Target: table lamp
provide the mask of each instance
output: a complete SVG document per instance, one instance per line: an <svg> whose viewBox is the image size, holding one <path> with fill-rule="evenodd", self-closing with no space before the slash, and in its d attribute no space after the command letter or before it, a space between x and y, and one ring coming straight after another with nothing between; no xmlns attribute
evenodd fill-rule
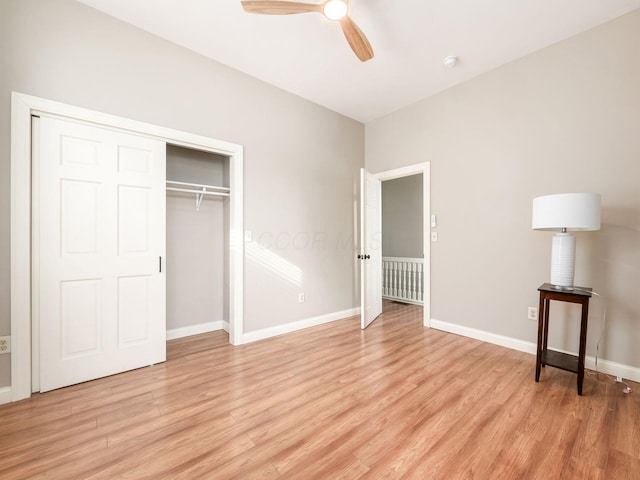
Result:
<svg viewBox="0 0 640 480"><path fill-rule="evenodd" d="M575 236L568 231L594 231L600 229L600 211L601 199L599 194L585 193L569 193L541 196L533 199L532 230L557 231L552 242L551 265L551 278L550 282L555 288L569 290L573 289L575 260Z"/></svg>

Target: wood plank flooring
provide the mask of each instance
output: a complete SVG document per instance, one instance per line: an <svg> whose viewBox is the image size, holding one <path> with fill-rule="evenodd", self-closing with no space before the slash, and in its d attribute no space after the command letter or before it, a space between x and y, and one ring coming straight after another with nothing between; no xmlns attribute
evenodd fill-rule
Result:
<svg viewBox="0 0 640 480"><path fill-rule="evenodd" d="M535 356L422 327L422 307L385 302L385 313L365 331L359 330L359 319L355 317L239 347L230 347L224 331L169 341L167 363L41 394L17 403L0 406L0 479L359 479L640 479L640 385L632 383L633 393L624 395L620 384L586 375L583 398L576 394L576 376L547 366L539 383L534 383Z"/></svg>

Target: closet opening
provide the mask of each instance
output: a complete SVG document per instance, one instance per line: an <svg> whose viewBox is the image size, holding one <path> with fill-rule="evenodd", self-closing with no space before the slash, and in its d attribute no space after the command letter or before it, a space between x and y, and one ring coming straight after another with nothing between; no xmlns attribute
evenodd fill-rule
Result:
<svg viewBox="0 0 640 480"><path fill-rule="evenodd" d="M229 318L230 199L233 194L230 188L230 157L175 145L167 144L166 157L166 173L167 187L166 210L166 302L167 340L218 330L229 331Z"/></svg>
<svg viewBox="0 0 640 480"><path fill-rule="evenodd" d="M243 149L242 145L232 143L187 132L116 116L50 100L12 92L11 125L11 199L12 213L11 236L11 324L12 340L11 365L11 402L30 397L34 385L32 381L37 382L38 368L39 362L34 362L32 355L37 355L38 350L32 346L32 334L38 326L39 317L38 290L41 280L34 272L32 268L40 259L38 251L33 249L33 239L38 237L38 231L33 232L32 220L34 216L34 195L38 195L38 178L45 180L47 185L60 183L51 182L51 176L42 176L32 170L32 139L33 135L32 116L53 118L81 125L86 131L91 130L88 142L77 141L79 136L75 134L65 136L83 148L49 149L47 151L73 153L92 152L96 155L97 149L89 146L96 144L90 138L103 135L116 136L109 141L109 154L123 154L123 164L117 163L124 174L135 176L140 181L151 164L141 153L149 149L135 147L145 139L155 145L149 148L160 154L163 167L152 174L154 186L150 187L145 184L137 187L138 181L125 179L121 189L114 194L112 186L117 184L111 181L108 194L111 198L115 195L123 195L123 202L103 202L110 209L104 218L110 222L121 217L128 228L122 229L108 224L106 228L98 229L81 228L76 230L87 234L79 238L84 242L80 245L76 242L71 244L73 252L97 251L91 245L109 243L109 247L105 251L120 252L120 245L128 258L134 259L136 264L143 263L146 267L153 266L152 270L156 275L149 274L153 279L161 278L162 288L142 289L142 281L132 280L130 274L126 272L118 278L126 279L117 284L109 279L107 293L110 299L103 304L112 311L107 312L109 319L109 338L117 340L118 345L128 344L143 345L136 339L141 338L140 332L145 332L144 321L133 324L128 321L126 329L114 329L112 320L118 316L113 315L113 300L124 299L128 304L122 303L123 312L133 312L134 318L141 318L138 312L142 303L146 304L149 312L154 311L153 318L162 318L160 333L154 331L154 347L160 345L163 351L166 336L166 304L165 273L168 266L165 244L166 234L166 172L164 164L167 144L202 153L207 152L222 156L227 161L223 163L223 181L226 177L226 186L209 191L207 187L202 192L203 179L194 182L192 177L185 176L189 170L188 166L180 170L181 177L169 179L183 184L173 186L171 192L182 193L191 197L194 206L199 193L199 206L201 212L204 206L209 206L207 198L216 196L225 198L222 202L223 229L222 252L222 281L223 296L221 304L223 314L221 319L204 314L205 320L188 318L192 315L192 310L181 315L180 321L187 321L186 326L171 329L171 334L186 336L207 329L217 328L221 321L223 328L228 321L229 342L234 345L244 344L243 331L243 273L244 257L243 230ZM72 187L78 187L72 192L87 198L67 202L73 209L68 211L74 213L77 224L87 226L79 215L92 207L91 211L100 213L103 209L97 208L104 204L94 200L99 197L91 194L99 182L93 181L89 178L82 189L73 183ZM71 297L79 301L71 307L86 300L98 306L103 305L98 295L80 294ZM85 316L84 311L99 312L98 308L87 308L80 304L80 308L69 310L80 314L73 318L88 318L94 320L104 318L99 315ZM150 251L150 244L152 240L157 243L160 238L161 244L154 247L153 258L148 255L144 262L139 262L137 252L145 248ZM124 145L132 148L111 148L111 143L121 145L117 139L123 136L134 137L132 145ZM86 160L79 165L75 162L63 165L86 172ZM91 363L92 366L121 365L117 362L100 361ZM110 261L106 265L114 267L129 266L129 262ZM78 340L95 339L96 328L89 331L95 335L74 336ZM146 222L140 219L143 213L153 214L153 221ZM107 239L94 242L90 232L99 234ZM182 282L192 287L197 280L191 276ZM154 195L153 201L142 193L151 190ZM69 196L49 195L53 199L63 198L69 200ZM154 364L159 360L145 360L142 365ZM99 272L89 279L96 285ZM107 165L97 161L91 161L95 167ZM111 232L124 233L121 239ZM51 290L60 297L60 288ZM72 286L86 286L85 284L76 282ZM60 342L48 342L48 345L60 345ZM194 238L189 235L190 249ZM128 295L119 295L125 290L130 291ZM47 312L59 312L59 309L53 308ZM107 352L122 350L119 345L117 349L112 349ZM50 269L46 271L57 272L60 269ZM188 190L185 192L178 192L177 189ZM54 322L47 325L61 325ZM73 374L77 369L69 369ZM109 178L116 179L110 173ZM113 247L115 241L119 246ZM189 190L197 187L197 191ZM54 238L60 237L54 233ZM101 374L92 376L98 378ZM198 185L184 185L189 183ZM74 262L81 266L81 262ZM159 227L162 231L157 233ZM60 165L54 161L54 165ZM96 143L102 144L101 140Z"/></svg>

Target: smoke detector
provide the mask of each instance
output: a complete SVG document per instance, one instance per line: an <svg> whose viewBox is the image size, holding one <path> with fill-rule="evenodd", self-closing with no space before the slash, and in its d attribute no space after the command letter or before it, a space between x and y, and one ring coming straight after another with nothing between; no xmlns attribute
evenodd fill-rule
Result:
<svg viewBox="0 0 640 480"><path fill-rule="evenodd" d="M443 63L446 67L451 68L455 67L459 60L457 56L448 56L444 58Z"/></svg>

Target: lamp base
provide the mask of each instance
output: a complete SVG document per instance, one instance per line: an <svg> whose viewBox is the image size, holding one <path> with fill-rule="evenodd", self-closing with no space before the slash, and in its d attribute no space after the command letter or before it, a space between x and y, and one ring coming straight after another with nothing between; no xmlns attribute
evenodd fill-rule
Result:
<svg viewBox="0 0 640 480"><path fill-rule="evenodd" d="M573 287L574 280L575 258L575 237L572 233L557 233L553 238L552 244L551 267L551 278L550 283L556 288L562 288Z"/></svg>

